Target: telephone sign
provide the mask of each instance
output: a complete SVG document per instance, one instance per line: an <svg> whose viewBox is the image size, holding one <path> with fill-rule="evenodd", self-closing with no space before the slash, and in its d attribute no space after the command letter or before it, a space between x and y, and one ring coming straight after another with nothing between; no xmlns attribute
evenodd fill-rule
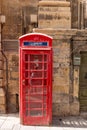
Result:
<svg viewBox="0 0 87 130"><path fill-rule="evenodd" d="M43 47L44 46L48 46L48 43L46 42L24 42L24 46L39 46L37 47L42 46Z"/></svg>

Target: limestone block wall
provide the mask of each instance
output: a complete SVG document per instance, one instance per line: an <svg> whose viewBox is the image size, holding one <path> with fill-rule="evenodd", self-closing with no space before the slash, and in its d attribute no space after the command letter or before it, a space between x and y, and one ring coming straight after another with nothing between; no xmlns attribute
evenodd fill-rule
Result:
<svg viewBox="0 0 87 130"><path fill-rule="evenodd" d="M25 11L25 22L27 22L26 25L26 31L27 33L31 31L32 31L33 25L30 25L29 21L30 19L30 14L36 14L37 12L37 10L38 0L10 0L4 1L6 0L0 0L1 1L0 6L0 15L1 13L1 6L2 8L2 15L3 13L6 17L6 22L3 26L2 33L2 44L4 40L5 42L6 43L2 45L2 47L4 51L5 55L7 59L8 65L8 72L7 71L6 66L6 59L4 59L3 64L4 68L3 72L4 70L3 76L4 74L3 84L1 78L0 80L0 96L1 100L3 97L3 103L0 103L0 113L5 113L6 111L11 112L17 112L19 108L19 96L18 98L19 92L19 88L18 71L18 42L14 43L13 41L16 39L17 41L20 35L21 36L24 32L24 16L23 11ZM0 51L1 49L1 22L0 24ZM6 84L6 74L7 72L8 73L8 86ZM7 91L5 93L4 91L1 87L2 85L6 87ZM0 52L0 67L2 63L2 56ZM6 102L5 103L5 98L8 101ZM9 40L12 40L12 42L9 42ZM6 110L6 106L7 104L7 109L9 110ZM16 46L16 49L15 47L13 46ZM1 67L0 71L2 69ZM15 48L15 50L13 49ZM7 98L6 96L7 94Z"/></svg>
<svg viewBox="0 0 87 130"><path fill-rule="evenodd" d="M77 84L77 80L76 80L79 74L79 69L78 72L76 67L73 68L72 65L71 57L72 53L71 47L72 45L72 41L71 41L74 35L76 35L77 31L78 30L66 30L48 29L35 29L34 32L38 32L47 34L53 37L53 96L52 100L53 104L53 115L63 116L68 115L78 115L79 113L79 102L78 97L79 99L79 91L78 93L79 85L79 81ZM19 78L18 73L19 67L18 69L19 63L19 57L18 52L16 46L13 47L15 48L13 51L9 50L10 51L6 50L6 46L5 44L4 49L6 57L8 57L8 96L8 100L9 104L8 109L9 112L17 112L20 106L19 105ZM6 70L4 68L4 75L6 74ZM73 39L76 40L77 36ZM75 43L75 44L77 45L76 41ZM17 41L16 44L18 45ZM72 74L73 71L73 76ZM78 52L77 50L76 52ZM73 83L72 81L73 79ZM77 47L78 49L78 46Z"/></svg>
<svg viewBox="0 0 87 130"><path fill-rule="evenodd" d="M71 55L71 40L72 36L76 34L77 30L66 30L48 29L35 29L34 32L38 32L47 34L53 37L53 99L52 97L53 103L53 115L63 116L66 115L78 115L79 113L79 103L77 99L78 99L78 89L79 85L77 84L76 79L73 84L72 80L73 76L71 79L73 69L72 71ZM5 40L4 46L4 50L5 54L8 59L8 100L9 104L8 109L9 112L16 112L18 111L20 106L19 105L19 70L19 62L18 45L19 47L18 42L9 41L12 43L14 43L14 44L13 48L10 44L6 45L6 41ZM77 73L78 72L74 70L74 75L77 76L79 72ZM6 73L5 66L4 67L4 78ZM14 48L13 51L10 49ZM16 45L17 43L17 47ZM74 100L71 100L72 99Z"/></svg>
<svg viewBox="0 0 87 130"><path fill-rule="evenodd" d="M87 30L80 30L75 34L77 35L73 37L73 43L74 55L76 56L80 56L80 52L82 51L86 51L87 49L87 43L86 45L87 41L86 43L87 37Z"/></svg>
<svg viewBox="0 0 87 130"><path fill-rule="evenodd" d="M3 35L3 39L14 39L18 38L18 35L19 37L22 33L22 22L21 21L22 17L20 16L22 16L21 7L19 2L15 0L13 1L8 0L8 1L3 0L2 7L2 13L5 14L6 18L6 23L3 28L3 33L2 31Z"/></svg>
<svg viewBox="0 0 87 130"><path fill-rule="evenodd" d="M6 18L6 22L4 26L2 32L3 30L2 34L3 32L3 39L18 39L18 37L22 35L24 32L24 28L26 27L26 32L28 33L31 29L33 25L30 26L30 13L32 14L36 14L37 12L37 10L38 0L14 0L10 1L12 0L6 0L8 1L3 0L2 3L2 13L5 14ZM26 26L24 24L24 19L25 21ZM25 12L25 17L24 14L24 10Z"/></svg>
<svg viewBox="0 0 87 130"><path fill-rule="evenodd" d="M72 70L71 53L71 40L72 36L76 34L76 30L65 30L49 29L35 29L34 32L38 32L47 34L53 37L53 115L59 116L72 115L78 115L79 113L79 102L75 103L74 100L73 101L75 95L74 94L75 92L78 96L78 91L75 91L77 90L72 87L74 87L72 81Z"/></svg>
<svg viewBox="0 0 87 130"><path fill-rule="evenodd" d="M53 69L53 80L54 78L53 87L53 114L56 115L56 114L59 115L59 114L61 115L65 115L69 114L69 89L70 83L69 85L69 80L70 66L69 68L70 62L70 57L69 59L70 51L70 44L65 41L60 40L56 39L53 44L54 47L53 48L54 59L53 62L54 62L53 67L54 71Z"/></svg>
<svg viewBox="0 0 87 130"><path fill-rule="evenodd" d="M64 29L64 28L68 29L71 28L71 15L70 2L60 1L41 1L39 2L38 15L38 28L60 28Z"/></svg>
<svg viewBox="0 0 87 130"><path fill-rule="evenodd" d="M50 6L49 7L49 2L45 1L47 4L43 5L40 1L39 6L38 19L38 23L39 29L34 30L36 31L34 32L39 32L47 34L53 37L53 115L75 115L79 114L79 104L78 97L79 81L77 84L77 78L79 74L79 69L76 69L78 68L72 66L71 55L72 55L71 44L72 46L71 40L73 37L73 35L76 35L77 30L63 30L64 29L68 28L69 29L71 28L71 13L70 6L70 2L59 0L64 3L62 3L62 4L55 0L54 5L56 6L53 6L52 0L50 0L51 2ZM7 0L3 0L2 5L2 12L6 17L6 22L4 26L3 27L2 34L2 38L3 42L5 40L4 48L5 54L8 60L8 97L7 99L9 104L8 107L8 112L17 112L19 108L19 96L19 88L18 65L19 67L18 58L19 60L18 52L18 48L14 48L16 49L13 51L14 47L13 45L17 46L18 47L18 42L16 43L12 42L9 46L9 42L7 42L8 39L18 39L19 36L22 35L23 31L23 29L22 31L24 25L22 21L23 19L23 9L25 8L27 12L28 6L31 10L31 13L35 13L38 3L38 0ZM74 47L77 46L78 50L75 52L76 56L78 51L79 53L79 45L80 47L84 40L84 37L80 37L81 33L77 32L77 36L79 35L79 37L74 37ZM0 93L3 95L0 95L1 101L0 109L0 113L2 112L6 112L5 105L6 105L5 100L5 96L4 89L0 89ZM0 82L4 87L6 84L6 62L4 59L4 79L4 83ZM27 19L28 28L27 33L31 31L30 26L29 19ZM75 15L76 20L72 22L76 24L72 26L77 28L77 14ZM75 1L75 6L74 10L77 7L76 2L78 1L73 0L73 5ZM84 46L81 47L85 49L86 45L86 42L85 42L84 42ZM1 35L1 23L0 25L0 37ZM2 63L3 65L3 62L1 62L2 58L0 61L0 66ZM48 28L46 29L40 29L41 28ZM60 28L61 26L61 30L56 28ZM72 14L76 13L73 9L74 13ZM86 31L85 33L81 32L85 35ZM86 41L86 37L85 36L85 41ZM80 42L78 42L79 40L80 38ZM1 55L0 53L0 57L1 59ZM28 12L27 15L28 17ZM74 72L73 74L71 73Z"/></svg>
<svg viewBox="0 0 87 130"><path fill-rule="evenodd" d="M7 57L8 61L8 70L7 74L8 72L8 81L7 96L7 109L9 113L16 112L20 111L19 110L19 59L18 52L16 51L11 52L11 49L10 51L6 52L8 51L5 51L5 56ZM6 71L7 71L5 65L6 65L6 63L4 60L4 77L6 77ZM6 79L5 78L4 82L5 80L4 85L6 85Z"/></svg>
<svg viewBox="0 0 87 130"><path fill-rule="evenodd" d="M6 113L6 98L5 87L3 83L4 82L3 77L4 77L3 72L3 67L4 61L3 63L3 58L1 50L2 34L2 29L1 31L2 27L2 20L3 22L2 18L1 5L2 5L1 0L0 1L0 113Z"/></svg>

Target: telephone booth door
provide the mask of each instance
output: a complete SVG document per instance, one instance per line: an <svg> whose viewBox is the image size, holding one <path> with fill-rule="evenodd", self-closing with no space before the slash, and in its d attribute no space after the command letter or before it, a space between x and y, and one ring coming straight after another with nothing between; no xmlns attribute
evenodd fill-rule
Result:
<svg viewBox="0 0 87 130"><path fill-rule="evenodd" d="M20 86L20 113L21 123L27 125L48 125L51 123L52 119L52 50L44 48L33 48L33 47L29 49L23 48L20 49Z"/></svg>

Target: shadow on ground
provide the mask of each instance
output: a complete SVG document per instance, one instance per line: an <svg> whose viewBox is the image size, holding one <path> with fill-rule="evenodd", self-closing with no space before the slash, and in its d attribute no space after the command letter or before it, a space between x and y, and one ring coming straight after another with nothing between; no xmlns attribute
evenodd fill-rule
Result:
<svg viewBox="0 0 87 130"><path fill-rule="evenodd" d="M57 117L53 117L52 126L63 127L68 127L81 128L87 128L87 118L79 117L75 116L77 117L73 116L75 117L72 116L70 117L59 117L61 118Z"/></svg>

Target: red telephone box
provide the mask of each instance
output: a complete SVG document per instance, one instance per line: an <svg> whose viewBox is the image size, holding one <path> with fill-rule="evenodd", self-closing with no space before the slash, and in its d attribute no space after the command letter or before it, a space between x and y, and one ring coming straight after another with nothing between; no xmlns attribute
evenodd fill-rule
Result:
<svg viewBox="0 0 87 130"><path fill-rule="evenodd" d="M52 37L49 36L44 34L38 33L30 33L32 34L27 34L22 36L19 38L20 44L20 65L20 115L21 123L25 125L49 125L52 121Z"/></svg>

